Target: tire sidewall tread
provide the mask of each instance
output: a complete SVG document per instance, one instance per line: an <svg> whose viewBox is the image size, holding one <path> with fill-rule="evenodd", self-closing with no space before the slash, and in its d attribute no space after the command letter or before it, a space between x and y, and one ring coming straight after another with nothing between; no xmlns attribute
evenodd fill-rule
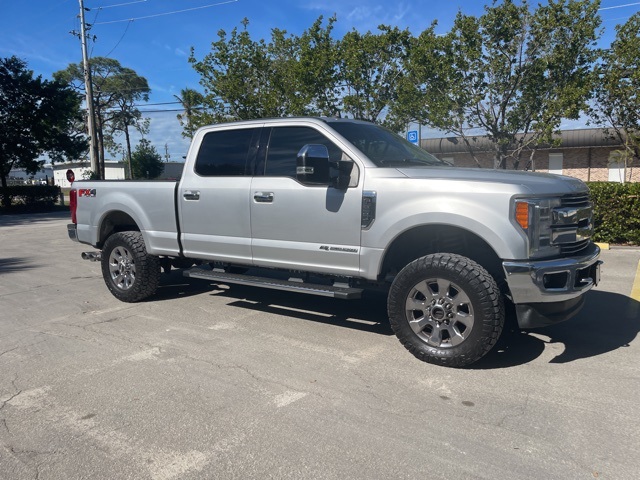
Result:
<svg viewBox="0 0 640 480"><path fill-rule="evenodd" d="M481 265L461 255L445 253L436 253L416 259L401 270L392 283L388 298L388 311L391 327L402 344L417 358L428 363L452 367L465 367L477 361L489 352L498 340L504 326L505 314L503 299L495 280ZM406 318L405 309L406 299L414 286L426 278L443 278L460 286L471 300L474 312L474 324L468 338L459 345L446 348L430 346L420 338L411 328Z"/></svg>
<svg viewBox="0 0 640 480"><path fill-rule="evenodd" d="M104 281L111 293L119 300L130 303L138 302L151 296L156 292L160 279L161 271L159 258L148 254L146 248L142 234L138 231L127 231L113 234L104 242L101 265ZM117 287L112 280L109 265L109 258L113 250L120 246L128 249L133 257L136 269L136 276L133 286L127 290L123 290Z"/></svg>

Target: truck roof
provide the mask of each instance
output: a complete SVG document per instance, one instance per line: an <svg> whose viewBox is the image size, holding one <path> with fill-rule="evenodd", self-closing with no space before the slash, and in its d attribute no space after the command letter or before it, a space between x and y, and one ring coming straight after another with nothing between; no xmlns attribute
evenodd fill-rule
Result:
<svg viewBox="0 0 640 480"><path fill-rule="evenodd" d="M336 117L310 117L299 116L297 117L274 117L258 119L244 120L233 121L207 125L200 128L208 128L222 126L245 126L259 124L282 123L297 123L301 122L324 123L333 122L356 123L371 124L372 122L356 119Z"/></svg>

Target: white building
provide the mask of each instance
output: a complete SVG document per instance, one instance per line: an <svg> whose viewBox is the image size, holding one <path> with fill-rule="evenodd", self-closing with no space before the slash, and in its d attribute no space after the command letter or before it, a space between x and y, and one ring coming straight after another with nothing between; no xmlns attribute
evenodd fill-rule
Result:
<svg viewBox="0 0 640 480"><path fill-rule="evenodd" d="M71 186L66 177L67 170L71 169L74 173L76 180L82 180L91 170L89 162L66 162L62 163L56 163L52 165L53 171L54 184L64 188L68 188ZM125 164L123 161L105 160L105 180L125 180Z"/></svg>

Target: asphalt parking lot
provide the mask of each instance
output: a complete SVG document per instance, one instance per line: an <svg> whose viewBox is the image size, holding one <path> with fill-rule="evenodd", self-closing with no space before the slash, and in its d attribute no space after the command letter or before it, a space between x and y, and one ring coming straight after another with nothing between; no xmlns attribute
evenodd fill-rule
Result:
<svg viewBox="0 0 640 480"><path fill-rule="evenodd" d="M634 284L640 259L640 249L614 249L603 252L602 284L588 294L586 307L579 318L531 333L506 332L496 349L471 369L458 370L428 365L415 360L394 337L386 321L384 298L373 295L361 301L348 302L235 286L230 288L184 278L177 272L166 276L154 300L137 304L122 304L107 292L98 264L80 260L80 252L91 249L67 239L65 215L54 215L0 216L0 478L5 479L391 479L635 479L640 475L640 341L640 304Z"/></svg>

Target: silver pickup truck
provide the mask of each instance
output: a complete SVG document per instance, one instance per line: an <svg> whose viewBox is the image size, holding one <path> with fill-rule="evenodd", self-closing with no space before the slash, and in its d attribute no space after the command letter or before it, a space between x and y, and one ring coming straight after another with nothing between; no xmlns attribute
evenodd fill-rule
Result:
<svg viewBox="0 0 640 480"><path fill-rule="evenodd" d="M163 269L184 268L186 276L227 284L242 284L345 299L359 298L366 289L383 289L388 295L388 315L395 334L409 351L425 362L457 367L468 365L483 357L496 343L505 323L505 311L514 313L521 328L539 327L568 319L580 312L586 292L599 282L600 250L591 240L593 225L588 189L583 182L570 177L509 171L455 168L379 126L362 121L324 118L286 118L229 123L200 128L192 140L180 182L92 181L75 182L71 191L72 223L67 227L70 238L99 249L83 253L83 258L100 261L106 285L116 298L131 303L154 295Z"/></svg>

